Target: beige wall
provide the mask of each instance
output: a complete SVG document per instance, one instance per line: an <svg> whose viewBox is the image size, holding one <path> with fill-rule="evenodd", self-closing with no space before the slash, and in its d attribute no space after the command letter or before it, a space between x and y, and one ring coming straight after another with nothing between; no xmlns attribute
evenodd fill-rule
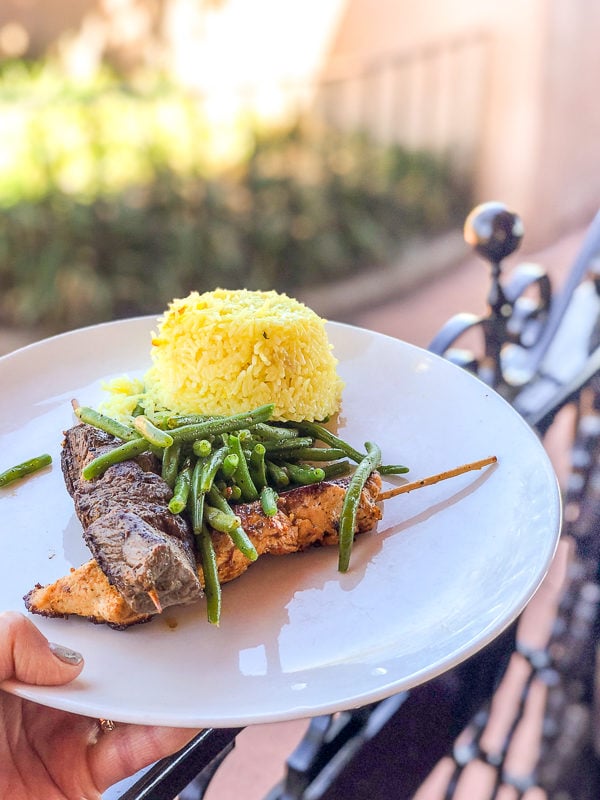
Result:
<svg viewBox="0 0 600 800"><path fill-rule="evenodd" d="M600 205L600 105L596 100L596 80L600 73L600 5L586 0L480 0L375 0L350 0L329 55L331 67L362 58L372 59L386 52L417 50L420 46L467 34L481 34L489 44L485 65L485 93L479 114L470 117L456 111L455 119L467 119L462 135L468 140L473 138L473 125L480 125L476 141L469 149L474 168L477 200L497 199L507 203L524 216L529 244L542 245L557 232L590 219Z"/></svg>
<svg viewBox="0 0 600 800"><path fill-rule="evenodd" d="M600 4L583 0L553 0L548 15L541 104L541 119L536 156L538 191L533 199L540 214L558 225L568 225L592 214L600 208L600 107L597 84L600 73Z"/></svg>

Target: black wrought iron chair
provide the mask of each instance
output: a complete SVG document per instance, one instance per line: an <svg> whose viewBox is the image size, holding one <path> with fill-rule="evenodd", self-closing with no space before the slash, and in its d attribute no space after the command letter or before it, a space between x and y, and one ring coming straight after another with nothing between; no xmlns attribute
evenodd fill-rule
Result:
<svg viewBox="0 0 600 800"><path fill-rule="evenodd" d="M560 291L554 291L546 272L530 263L516 268L508 278L503 273L503 260L517 249L524 233L520 218L499 203L479 205L465 221L465 238L492 267L487 315L458 314L432 340L430 349L472 372L503 395L543 439L564 409L571 409L570 465L564 487L564 521L561 546L565 572L559 585L533 599L545 605L546 630L532 630L527 618L530 606L505 633L467 662L422 686L360 709L312 719L298 748L289 756L284 780L269 793L267 800L373 800L413 798L426 781L436 781L436 797L494 798L504 786L518 799L537 786L555 800L589 800L600 796L600 726L597 719L596 643L598 626L600 542L600 212L592 222L578 256ZM206 730L179 754L154 766L123 795L121 800L170 800L179 793L182 800L200 800L216 768L229 754L239 730ZM469 782L479 769L477 795ZM512 698L506 692L512 680Z"/></svg>

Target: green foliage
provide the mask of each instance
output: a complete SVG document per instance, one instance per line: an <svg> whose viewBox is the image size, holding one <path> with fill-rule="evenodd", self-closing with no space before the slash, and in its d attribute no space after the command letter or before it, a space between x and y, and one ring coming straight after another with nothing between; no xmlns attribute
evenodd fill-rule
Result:
<svg viewBox="0 0 600 800"><path fill-rule="evenodd" d="M173 297L215 288L273 288L293 294L300 287L321 285L388 262L414 235L431 235L460 224L469 206L468 189L446 162L425 153L411 153L400 147L376 145L363 136L344 134L302 122L281 130L259 131L251 125L240 125L226 133L235 147L226 160L216 155L223 142L207 122L198 101L166 85L138 92L103 76L91 87L70 87L49 71L25 71L0 74L0 323L34 325L54 331L130 315L160 312Z"/></svg>

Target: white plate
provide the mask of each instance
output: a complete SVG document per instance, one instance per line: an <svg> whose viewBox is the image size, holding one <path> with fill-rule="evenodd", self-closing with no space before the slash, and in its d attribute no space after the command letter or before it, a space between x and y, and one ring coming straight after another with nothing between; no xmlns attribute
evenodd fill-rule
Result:
<svg viewBox="0 0 600 800"><path fill-rule="evenodd" d="M360 448L369 439L381 444L385 463L408 463L412 480L494 454L499 465L386 501L384 517L374 532L357 537L348 574L338 574L336 548L323 548L285 557L263 557L240 578L224 587L222 621L219 630L206 623L204 605L172 610L148 624L120 632L75 618L63 621L32 617L48 638L79 650L86 656L81 678L66 687L29 687L10 682L2 687L23 697L72 712L122 721L196 727L240 726L316 715L372 702L429 679L470 656L500 633L526 605L549 568L559 533L560 499L554 472L536 436L506 402L477 379L428 352L389 337L332 322L327 326L345 383L340 434ZM72 425L71 398L94 405L102 398L102 381L115 375L141 375L149 364L150 333L155 318L141 318L87 328L46 340L0 359L0 470L45 450L55 458L51 468L0 492L0 609L24 610L22 596L37 583L48 584L89 558L58 464L62 430Z"/></svg>

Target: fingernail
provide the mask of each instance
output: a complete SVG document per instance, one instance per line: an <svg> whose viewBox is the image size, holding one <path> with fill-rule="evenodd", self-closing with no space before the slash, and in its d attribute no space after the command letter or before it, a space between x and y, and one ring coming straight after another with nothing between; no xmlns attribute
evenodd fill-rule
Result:
<svg viewBox="0 0 600 800"><path fill-rule="evenodd" d="M52 653L60 660L65 663L72 665L78 665L83 661L83 656L78 652L71 649L55 643L49 642L49 647Z"/></svg>

